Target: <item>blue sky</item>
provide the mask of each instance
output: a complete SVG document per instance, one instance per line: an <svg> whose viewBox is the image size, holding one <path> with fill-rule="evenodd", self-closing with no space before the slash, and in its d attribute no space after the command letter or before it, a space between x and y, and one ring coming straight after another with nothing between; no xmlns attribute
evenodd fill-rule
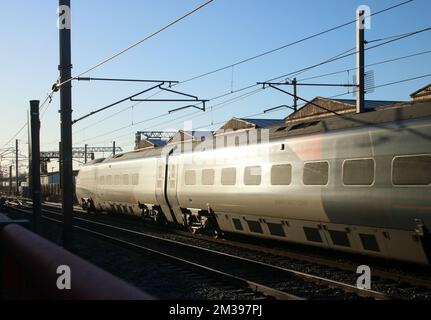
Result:
<svg viewBox="0 0 431 320"><path fill-rule="evenodd" d="M375 11L394 5L402 0L328 0L324 1L306 0L215 0L212 4L168 30L88 75L94 77L106 77L183 80L225 66L353 19L357 6L365 4ZM26 121L29 99L43 100L58 76L58 31L56 25L57 0L34 1L30 0L16 1L0 0L0 38L3 46L0 51L1 89L0 144L4 145ZM76 74L136 41L203 2L192 0L72 0L73 56L73 73ZM233 116L243 117L257 114L271 107L292 102L290 97L270 90L261 91L245 99L211 110L212 106L254 89L208 103L208 112L187 117L193 110L167 115L168 110L184 105L169 103L145 103L128 110L132 103L128 102L81 122L75 126L74 142L76 146L90 145L99 146L110 145L114 138L119 145L130 151L134 142L134 132L140 130L170 130L183 128L183 121L192 118L194 128L216 128ZM206 99L314 64L355 46L355 26L351 25L344 28L230 69L175 87L180 90ZM430 27L431 1L417 0L412 3L373 17L371 30L366 30L366 39L371 40ZM93 83L73 82L73 100L74 118L144 89L141 84ZM431 73L430 53L418 57L374 67L376 85ZM366 64L431 49L431 31L420 35L366 52ZM53 102L42 115L42 150L57 150L60 130L59 119L59 98L55 96ZM394 86L379 89L368 95L367 99L407 100L411 92L431 82L431 77ZM302 78L353 67L356 59L351 57L302 74ZM308 99L318 96L329 96L346 92L344 88L300 88L299 94ZM314 81L345 83L353 74L344 73L336 76L319 79ZM268 118L282 118L288 115L286 109L275 113L256 116ZM28 141L25 132L18 137L24 145ZM99 121L124 109L125 111L105 121ZM158 116L162 116L155 120L147 120Z"/></svg>

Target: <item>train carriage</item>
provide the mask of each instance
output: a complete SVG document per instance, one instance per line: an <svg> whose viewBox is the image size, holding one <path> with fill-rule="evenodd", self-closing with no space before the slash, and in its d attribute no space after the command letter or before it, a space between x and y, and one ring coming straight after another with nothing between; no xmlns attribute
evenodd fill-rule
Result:
<svg viewBox="0 0 431 320"><path fill-rule="evenodd" d="M162 148L128 153L88 164L81 169L77 181L77 195L82 205L100 210L142 215L175 224L185 225L193 231L210 230L235 233L323 247L327 248L425 264L429 264L431 213L431 110L429 102L417 102L391 106L361 114L337 116L300 123L273 127L269 131L259 130L228 143L209 140L191 144L169 144ZM231 138L239 135L232 132Z"/></svg>

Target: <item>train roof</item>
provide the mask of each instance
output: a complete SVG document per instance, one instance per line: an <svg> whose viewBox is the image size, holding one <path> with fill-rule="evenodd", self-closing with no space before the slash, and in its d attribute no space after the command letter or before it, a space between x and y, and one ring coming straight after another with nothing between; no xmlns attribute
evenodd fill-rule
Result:
<svg viewBox="0 0 431 320"><path fill-rule="evenodd" d="M280 124L269 128L269 136L270 140L274 140L287 137L320 133L327 133L331 131L352 128L367 126L381 126L385 124L418 118L427 117L431 116L431 101L413 101L409 102L398 103L377 109L378 110L369 111L359 114L335 114L329 117L301 122L297 122L290 124ZM98 159L87 164L87 165L102 164L135 159L161 156L164 149L164 147L150 149L138 150L131 152L119 154L113 157L105 159ZM197 141L192 143L193 148L204 142ZM257 134L258 142L260 139L260 134ZM173 147L174 145L178 146L178 144L167 144ZM235 131L228 134L236 135ZM257 129L258 132L266 129Z"/></svg>

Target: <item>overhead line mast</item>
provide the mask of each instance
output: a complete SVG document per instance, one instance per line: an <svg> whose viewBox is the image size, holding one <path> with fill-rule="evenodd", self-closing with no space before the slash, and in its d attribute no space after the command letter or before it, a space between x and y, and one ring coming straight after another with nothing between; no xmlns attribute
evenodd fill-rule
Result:
<svg viewBox="0 0 431 320"><path fill-rule="evenodd" d="M365 110L365 57L364 52L365 40L364 36L365 22L365 10L358 10L356 14L357 18L356 27L356 43L357 47L356 64L356 83L357 87L356 98L356 113L363 113Z"/></svg>
<svg viewBox="0 0 431 320"><path fill-rule="evenodd" d="M73 244L73 185L74 187L73 174L72 143L72 82L69 80L72 79L71 44L71 0L59 0L59 27L60 61L59 69L60 73L60 83L62 83L60 90L61 135L61 150L60 150L62 162L61 168L62 174L62 212L64 221L63 238L63 244L66 249L72 250Z"/></svg>
<svg viewBox="0 0 431 320"><path fill-rule="evenodd" d="M18 164L19 158L19 141L20 140L16 139L15 150L15 162L16 166L15 170L16 178L16 189L15 187L16 196L18 196L19 192L19 162Z"/></svg>

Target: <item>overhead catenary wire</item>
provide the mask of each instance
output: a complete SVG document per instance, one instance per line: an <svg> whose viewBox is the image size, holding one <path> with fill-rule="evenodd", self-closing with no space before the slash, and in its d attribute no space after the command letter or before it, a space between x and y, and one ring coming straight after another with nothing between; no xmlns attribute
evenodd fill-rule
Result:
<svg viewBox="0 0 431 320"><path fill-rule="evenodd" d="M56 84L56 88L58 89L65 84L78 78L90 72L95 70L109 62L115 59L146 41L150 39L169 28L183 20L198 11L210 4L213 0L209 0L202 4L180 17L170 22L157 30L146 36L142 39L132 44L126 48L116 53L93 66L78 74L78 75L64 81L60 83Z"/></svg>
<svg viewBox="0 0 431 320"><path fill-rule="evenodd" d="M143 130L148 130L156 127L162 125L175 122L179 120L186 119L190 117L190 116L203 115L203 113L198 111L198 112L195 111L178 117L177 118L161 122L146 128ZM235 97L235 98L224 101L223 102L213 106L225 105L226 106L243 99L245 99L253 95L263 91L263 89L259 88L259 89L245 94L239 97ZM122 138L128 136L134 132L127 132L129 133L116 137L112 139L117 139ZM144 120L135 124L135 125L144 123L154 119L155 118L151 119ZM105 135L99 135L101 136L97 136L97 138L103 136ZM95 139L95 137L94 137L90 139ZM102 143L106 141L104 141L99 142ZM161 116L157 117L158 118ZM130 127L132 126L127 126ZM124 129L126 128L121 128Z"/></svg>
<svg viewBox="0 0 431 320"><path fill-rule="evenodd" d="M130 124L114 130L95 136L76 142L78 144L105 136L109 134L117 132L148 122L149 122L166 116L170 114L164 114L157 116L150 119L146 119L142 121ZM264 90L260 88L255 90L222 102L211 107L216 107L222 105L233 103L240 100L247 98L259 92ZM182 119L191 115L195 115L200 114L205 115L199 111L195 111L188 114L178 117L173 120L169 120L155 125L153 127L160 125L166 122L170 122L175 121ZM112 138L115 139L123 137L123 136ZM128 136L131 133L127 133Z"/></svg>
<svg viewBox="0 0 431 320"><path fill-rule="evenodd" d="M388 36L381 38L370 40L366 40L366 44L374 43L375 42L379 42L396 38L401 37L399 36L409 35L412 33L410 32L406 32L408 33L394 35Z"/></svg>
<svg viewBox="0 0 431 320"><path fill-rule="evenodd" d="M104 118L86 127L76 131L75 134L82 132L94 126L114 117L115 116L133 108L143 102L139 102L135 104L134 104ZM210 99L211 101L218 100L224 97L237 93L242 92L248 89L256 87L256 85L251 85L246 87L226 93L216 96ZM134 126L146 122L152 121L152 120L168 116L170 115L169 113L165 113L158 116L154 118L144 120L139 122L133 123ZM59 143L56 141L52 141L54 142L48 143L50 144ZM201 113L203 113L199 111L197 112L193 112L194 114ZM243 96L239 96L234 98L232 99L235 99ZM260 92L260 89L256 90ZM151 96L150 97L154 96L154 94ZM245 94L248 95L248 93Z"/></svg>
<svg viewBox="0 0 431 320"><path fill-rule="evenodd" d="M409 82L416 80L422 79L424 78L431 77L431 73L427 74L410 78L399 80L392 82L387 83L375 86L370 87L369 89L375 89L389 86L402 83ZM351 94L351 92L350 92L346 93L342 95ZM358 90L356 88L353 93L354 93Z"/></svg>
<svg viewBox="0 0 431 320"><path fill-rule="evenodd" d="M421 79L431 77L431 73L423 75L409 78L386 83L380 85L374 86L369 89L375 89L394 85ZM145 129L146 130L165 124L175 122L179 120L188 120L196 118L192 116L199 114L198 116L202 116L202 112L193 112L180 117L175 119L156 124L152 126ZM345 93L334 95L327 99L331 99L351 94L351 92L347 92L349 93ZM334 114L340 116L339 114L333 111L323 107L316 105L326 111ZM240 118L248 118L264 114L264 112L242 117ZM225 102L228 102L226 101L211 107L220 106L221 109L225 103L225 107L230 104ZM226 122L226 120L219 123L215 123L199 127L198 129ZM128 136L133 133L128 133L114 138L112 139L117 139ZM95 139L106 135L106 133L95 137L88 139L90 140ZM102 143L107 140L104 140L96 143ZM305 100L309 103L311 101ZM145 119L142 123L147 121ZM299 105L305 105L305 103ZM86 139L82 142L87 141ZM234 98L230 100L235 100ZM234 101L230 103L237 102ZM245 96L247 97L251 95ZM131 126L125 127L127 128Z"/></svg>
<svg viewBox="0 0 431 320"><path fill-rule="evenodd" d="M90 72L93 71L111 61L115 59L146 41L150 39L181 21L213 2L215 0L209 0L192 10L180 17L174 20L140 40L134 43L126 48L115 54L107 58L93 66L75 76L60 83L54 84L52 93L57 91L65 84L77 79Z"/></svg>
<svg viewBox="0 0 431 320"><path fill-rule="evenodd" d="M145 41L175 24L197 11L211 3L214 0L210 0L195 9L158 30L141 40L133 44L121 51L106 59L76 76L61 83L56 84L55 89L57 89L67 82L71 81L96 69L139 45ZM356 19L312 35L277 48L268 51L252 57L243 60L225 67L185 80L183 83L191 81L226 69L265 56L269 54L283 49L308 40L339 29L356 22ZM415 0L408 0L394 5L378 11L370 15L371 16L377 15L413 2ZM5 145L7 145L24 130L27 125L24 125ZM51 97L55 90L53 90L48 97Z"/></svg>
<svg viewBox="0 0 431 320"><path fill-rule="evenodd" d="M311 36L289 44L282 47L277 48L264 53L244 60L238 63L233 64L226 67L226 68L233 67L236 65L244 63L248 61L256 59L260 57L282 49L289 46L311 39L318 36L338 29L352 23L356 22L356 19L347 23L324 31ZM401 6L409 3L415 0L411 0L409 1L405 1L396 5L387 8L376 12L370 16L376 15ZM214 71L199 76L192 79L187 79L180 83L188 82L201 77L218 71L214 70ZM236 92L250 88L254 87L255 85L245 87L235 91ZM89 69L79 75L82 75L91 71L95 69ZM224 97L235 92L230 92L219 97ZM131 109L136 105L123 109L125 111ZM111 60L107 59L107 61L102 62L102 64L94 66L97 67ZM115 55L112 59L116 57ZM220 71L222 70L220 69L217 70ZM111 118L111 116L106 118Z"/></svg>
<svg viewBox="0 0 431 320"><path fill-rule="evenodd" d="M431 77L431 73L423 75L406 79L399 80L371 87L371 89L375 89L394 85L421 79L429 77ZM266 114L268 114L264 112L260 112L260 113L253 114L251 115L241 116L241 119L250 119L250 118ZM324 99L333 99L341 97L347 95L351 94L351 92L346 92L348 93L343 93L327 97ZM197 130L201 129L205 127L209 127L212 125L216 125L226 123L227 120L223 120L223 121L211 124L209 124L196 128L193 130ZM267 113L269 113L280 112L285 110L278 109L280 110L274 110ZM298 105L300 107L304 106L309 102L304 102ZM325 108L317 105L317 107L321 108L332 113L332 111L328 110Z"/></svg>
<svg viewBox="0 0 431 320"><path fill-rule="evenodd" d="M355 52L349 53L326 60L308 67L303 68L293 72L276 77L264 82L269 82L299 74L304 72L302 71L308 71L317 67L321 66L349 57L358 53L356 50ZM426 28L422 29L412 32L402 34L396 38L392 39L376 45L366 48L365 47L365 52L394 42L399 41L418 34L426 32L431 31L431 26Z"/></svg>
<svg viewBox="0 0 431 320"><path fill-rule="evenodd" d="M372 89L374 89L393 85L410 81L421 79L427 77L431 77L431 74L427 74L427 75L410 78L384 84L372 87ZM333 99L341 97L347 95L351 94L351 92L346 92L348 93L344 93L331 96L324 98L327 99ZM257 116L268 114L264 112L262 112L254 114L240 117L243 119L251 118ZM275 110L267 112L270 113L279 112L285 110L280 109L279 110ZM307 103L303 102L305 103L302 103L298 104L298 108L306 105ZM226 120L220 122L214 124L221 124L226 122ZM201 127L197 128L195 130L203 128ZM210 125L206 125L202 127L206 127Z"/></svg>
<svg viewBox="0 0 431 320"><path fill-rule="evenodd" d="M209 0L202 4L180 17L174 20L135 43L131 45L117 53L109 57L98 63L94 66L78 74L78 75L59 83L54 84L51 92L48 96L46 101L44 101L40 107L41 110L45 104L47 100L51 100L53 93L58 91L63 85L72 81L100 67L113 60L150 39L167 29L178 23L186 18L210 4L213 0ZM18 134L24 130L27 125L27 124L6 144L7 146Z"/></svg>
<svg viewBox="0 0 431 320"><path fill-rule="evenodd" d="M321 62L308 67L303 68L293 72L288 73L278 77L267 80L267 82L278 80L278 79L300 74L304 72L329 63L342 59L346 58L353 55L358 52L349 52L355 49L353 48L338 54L332 57ZM430 31L431 27L426 28L415 31L401 34L394 38L394 36L388 37L391 39L384 42L370 47L364 50L369 50L377 48L400 40L425 32ZM239 92L245 90L258 86L259 85L255 84L236 90L235 92ZM228 92L228 93L218 96L210 100L215 100L228 95L232 94L232 92ZM123 130L124 128L119 129L115 131ZM214 111L213 107L211 107L211 111Z"/></svg>
<svg viewBox="0 0 431 320"><path fill-rule="evenodd" d="M366 65L366 67L370 67L384 64L402 60L411 58L431 53L431 50L428 50L417 53L406 55L399 57L384 60L373 63ZM85 127L74 132L76 134L82 132L116 116L135 107L141 103L137 103L125 108L108 116ZM334 72L318 75L297 80L300 82L315 79L333 75L341 74L345 72L352 71L356 70L356 68L348 68L350 69L345 69ZM216 100L227 96L236 93L255 87L257 85L253 85L247 86L243 88L217 96L210 100ZM57 140L53 142L48 144L58 143ZM167 115L161 115L166 117ZM148 119L149 122L152 119Z"/></svg>
<svg viewBox="0 0 431 320"><path fill-rule="evenodd" d="M376 89L380 88L394 85L402 83L409 82L429 77L431 77L431 73L423 75L409 78L395 81L382 84L371 87L370 89ZM351 91L346 93L339 94L328 97L326 98L328 99L332 99L340 97L351 94ZM264 114L264 112L260 112L262 113L259 113L242 117L240 118L248 118ZM226 120L223 121L215 124L221 124L226 122ZM323 107L320 108L324 109L327 111L332 113L332 111L331 110L327 110ZM308 102L304 103L298 105L303 106L307 104ZM207 126L202 127L207 127L211 125L205 125ZM199 127L198 129L203 128Z"/></svg>
<svg viewBox="0 0 431 320"><path fill-rule="evenodd" d="M22 132L28 127L28 123L26 122L14 135L10 140L3 145L0 149L3 149L8 145L14 140L18 137L19 137ZM52 96L53 92L49 93L46 98L42 103L39 108L40 109L42 109L47 103L50 104L52 100ZM4 154L2 153L0 155L1 156Z"/></svg>
<svg viewBox="0 0 431 320"><path fill-rule="evenodd" d="M210 99L212 101L217 100L230 95L237 93L242 92L249 89L254 88L258 85L254 84L252 85L246 86L242 88L219 95ZM138 103L121 110L117 113L113 115L107 117L93 124L93 125L98 124L113 117L115 115L131 109L135 107L141 103L142 102L138 102ZM336 55L324 61L330 61L333 59L346 54L346 53L351 51L355 49L356 48L351 48ZM152 94L149 98L150 98L158 94L159 93L154 93L156 94ZM168 114L170 113L162 115L161 116L161 117L170 115ZM213 111L214 106L212 106L210 111ZM119 131L125 128L123 126L123 128L114 131ZM79 130L79 132L85 131L83 130L86 128ZM139 124L138 122L134 125ZM243 96L239 96L240 98ZM182 83L181 81L180 84ZM258 91L260 90L259 88ZM232 98L235 99L237 98ZM198 113L200 112L195 112ZM55 143L57 142L52 142Z"/></svg>
<svg viewBox="0 0 431 320"><path fill-rule="evenodd" d="M110 115L85 127L74 132L76 134L83 132L88 129L107 120L112 118L117 115L132 109L138 105L143 102L139 102L120 110ZM248 89L256 87L255 84L247 87L236 90L232 92L227 93L216 96L210 99L212 101L217 100L230 95L236 93L242 92ZM169 112L155 117L138 122L131 123L134 126L147 122L164 117L169 116ZM57 140L47 143L46 145L58 144ZM125 127L123 127L113 131L115 132L123 130ZM243 96L239 96L232 99L237 99ZM201 113L200 111L198 112L193 112L194 114ZM126 127L130 127L132 125L126 126ZM261 89L256 90L260 91ZM79 141L79 143L83 141ZM154 95L149 97L155 96ZM248 93L245 94L248 95Z"/></svg>
<svg viewBox="0 0 431 320"><path fill-rule="evenodd" d="M411 54L395 58L389 59L384 60L369 64L368 64L364 67L370 67L384 64L392 62L398 61L415 57L431 53L431 50L428 50L413 54ZM356 70L358 68L354 67L356 68L350 68L337 71L318 75L300 79L297 81L299 82L316 79L329 76L340 74L347 72Z"/></svg>
<svg viewBox="0 0 431 320"><path fill-rule="evenodd" d="M269 50L254 56L244 59L232 64L222 67L216 69L190 78L180 82L182 84L199 79L200 78L208 76L248 62L287 48L301 43L320 36L345 27L350 25L356 23L356 19L347 22L314 34L295 41L289 43L274 49ZM375 16L413 2L415 0L408 0L389 7L375 12L364 18Z"/></svg>
<svg viewBox="0 0 431 320"><path fill-rule="evenodd" d="M179 82L179 83L174 85L174 86L183 84L211 75L248 62L284 49L317 37L331 32L342 28L351 24L356 23L357 19L350 21L317 33L310 36L305 37L299 40L295 41L274 49L266 51L260 54L244 59L232 64L201 74ZM408 0L378 11L370 15L365 17L366 18L374 16L394 9L412 2L415 0ZM308 70L299 70L302 73ZM160 92L153 94L155 95L159 94Z"/></svg>
<svg viewBox="0 0 431 320"><path fill-rule="evenodd" d="M356 19L325 30L303 38L289 43L274 49L269 50L262 53L242 60L232 64L204 73L182 81L173 86L182 84L225 70L248 62L284 49L306 41L342 28L351 24L356 23ZM375 12L364 18L375 16L413 2L415 0L408 0L388 7L381 10ZM73 78L77 78L88 72L92 71L90 69ZM160 93L161 92L157 92L149 97L150 98ZM134 107L128 107L126 111Z"/></svg>

